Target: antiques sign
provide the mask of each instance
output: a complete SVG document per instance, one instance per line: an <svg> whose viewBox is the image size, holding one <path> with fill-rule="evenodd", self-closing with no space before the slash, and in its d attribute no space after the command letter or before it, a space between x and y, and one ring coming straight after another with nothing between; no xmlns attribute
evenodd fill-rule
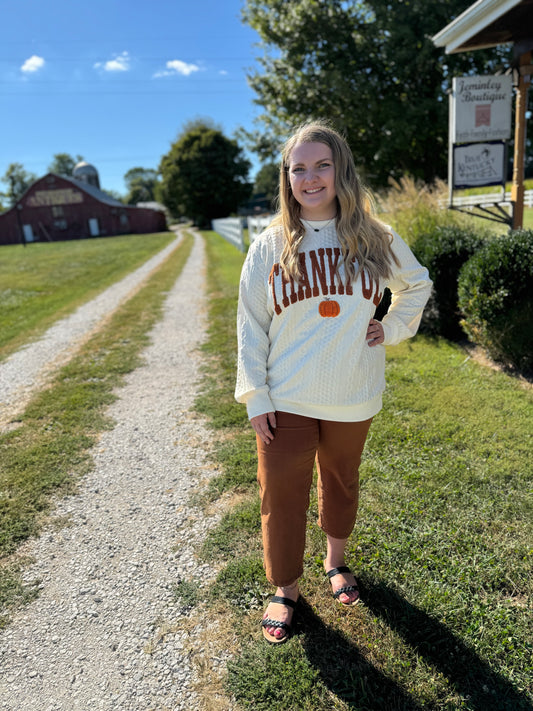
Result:
<svg viewBox="0 0 533 711"><path fill-rule="evenodd" d="M491 143L476 143L453 146L454 155L453 159L454 169L453 184L455 188L461 188L501 184L505 183L505 142L495 142Z"/></svg>
<svg viewBox="0 0 533 711"><path fill-rule="evenodd" d="M477 142L499 140L508 140L511 136L512 88L512 77L508 75L488 76L457 77L453 78L451 101L451 114L450 121L451 143Z"/></svg>

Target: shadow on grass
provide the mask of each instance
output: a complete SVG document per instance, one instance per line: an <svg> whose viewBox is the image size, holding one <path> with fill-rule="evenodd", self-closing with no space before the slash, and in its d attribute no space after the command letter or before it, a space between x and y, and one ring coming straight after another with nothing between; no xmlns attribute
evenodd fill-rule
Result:
<svg viewBox="0 0 533 711"><path fill-rule="evenodd" d="M391 588L383 584L374 584L360 580L361 598L370 612L380 618L423 658L428 663L444 675L459 694L468 700L466 707L475 711L533 711L533 706L527 696L513 686L511 682L493 669L458 637L444 625L407 601Z"/></svg>
<svg viewBox="0 0 533 711"><path fill-rule="evenodd" d="M359 579L361 599L371 613L380 618L426 661L447 678L450 684L465 700L463 708L479 711L533 711L531 701L508 680L492 668L444 625L410 603L384 584L371 585ZM418 711L428 707L415 699L406 689L377 669L362 656L356 644L343 634L326 625L301 597L299 604L299 612L295 622L296 633L302 633L303 646L308 660L328 689L351 708L361 711Z"/></svg>
<svg viewBox="0 0 533 711"><path fill-rule="evenodd" d="M302 633L302 645L310 665L319 673L322 682L330 691L351 708L360 711L421 711L424 707L411 695L395 681L379 670L362 655L356 644L343 634L326 625L313 611L310 605L301 596L298 606L298 614L295 619L295 633Z"/></svg>

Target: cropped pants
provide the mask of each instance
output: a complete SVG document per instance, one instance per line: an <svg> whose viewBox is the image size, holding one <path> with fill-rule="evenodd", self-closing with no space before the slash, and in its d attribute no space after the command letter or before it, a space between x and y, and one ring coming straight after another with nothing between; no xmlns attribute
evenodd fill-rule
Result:
<svg viewBox="0 0 533 711"><path fill-rule="evenodd" d="M362 453L372 419L359 422L338 422L323 420L282 412L276 412L277 427L272 441L267 446L257 436L258 464L258 478L261 500L261 515L265 572L270 584L281 587L292 584L302 575L308 510L313 476L313 467L316 459L318 476L317 488L318 492L319 527L332 538L347 539L352 532L357 514L359 494L359 467Z"/></svg>

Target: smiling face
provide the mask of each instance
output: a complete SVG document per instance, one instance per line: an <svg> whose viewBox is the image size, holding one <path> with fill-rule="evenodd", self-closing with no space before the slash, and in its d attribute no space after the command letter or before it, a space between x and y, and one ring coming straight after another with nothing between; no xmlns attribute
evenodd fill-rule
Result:
<svg viewBox="0 0 533 711"><path fill-rule="evenodd" d="M314 142L296 144L290 155L289 166L289 176L290 186L294 197L301 206L301 218L308 220L327 220L335 217L337 210L335 183L335 168L332 157L332 151L326 144Z"/></svg>

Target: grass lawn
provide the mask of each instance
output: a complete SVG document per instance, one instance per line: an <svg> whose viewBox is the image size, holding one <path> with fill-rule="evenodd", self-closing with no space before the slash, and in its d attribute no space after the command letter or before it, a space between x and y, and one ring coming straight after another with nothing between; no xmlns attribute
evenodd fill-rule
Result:
<svg viewBox="0 0 533 711"><path fill-rule="evenodd" d="M65 316L115 282L141 265L176 237L172 232L145 235L135 235L49 243L33 243L24 247L20 245L4 246L0 248L0 358L4 358L29 340L38 337L56 320Z"/></svg>
<svg viewBox="0 0 533 711"><path fill-rule="evenodd" d="M464 224L467 225L470 223L478 230L483 231L488 229L492 232L505 235L509 231L509 227L502 223L495 222L479 217L475 217L467 216ZM533 208L524 208L523 223L523 229L533 229Z"/></svg>
<svg viewBox="0 0 533 711"><path fill-rule="evenodd" d="M477 231L484 232L489 231L490 233L506 235L509 231L509 227L506 224L489 220L485 218L469 215L464 215L463 219L461 223L463 227L471 226ZM528 208L524 208L523 225L523 229L533 229L533 208Z"/></svg>
<svg viewBox="0 0 533 711"><path fill-rule="evenodd" d="M144 284L138 292L115 312L109 322L89 340L69 364L62 368L50 386L34 397L13 431L0 435L0 456L2 464L0 471L0 627L6 623L13 607L32 598L36 592L22 585L20 573L25 563L18 555L19 545L30 537L38 535L55 496L75 491L77 481L92 464L90 449L98 439L98 434L114 425L105 415L105 407L115 400L114 389L120 385L125 375L140 365L140 352L148 343L148 333L161 316L164 301L187 259L193 239L189 235ZM122 241L125 262L130 243ZM162 247L169 236L157 240ZM120 259L117 251L114 259L118 265Z"/></svg>
<svg viewBox="0 0 533 711"><path fill-rule="evenodd" d="M191 595L192 581L185 581L176 591L210 620L210 643L234 652L224 680L228 692L243 709L270 709L282 711L328 711L332 709L366 711L421 710L524 711L533 709L532 664L532 563L531 456L533 425L532 390L507 375L476 364L459 346L421 336L388 351L386 405L373 424L363 464L360 516L347 554L360 582L363 603L354 608L342 608L332 600L322 567L324 537L316 528L316 500L311 503L301 602L295 616L296 635L285 646L270 648L263 640L258 623L271 590L262 570L254 438L243 407L233 401L236 357L235 322L238 282L243 255L216 235L206 232L210 297L210 328L205 350L205 380L196 408L207 415L218 433L216 453L221 472L204 497L206 505L223 494L234 503L198 552L200 559L223 565L213 588ZM78 478L91 466L90 449L102 430L113 426L104 413L124 375L136 367L150 328L160 317L165 295L184 264L191 242L190 238L168 259L134 297L115 312L113 318L30 404L15 430L0 437L0 601L6 623L10 609L37 594L21 584L18 545L40 531L54 496L74 490Z"/></svg>
<svg viewBox="0 0 533 711"><path fill-rule="evenodd" d="M490 225L491 229L497 232L501 232L505 233L508 229L506 225L488 221L484 218L470 218L477 227L481 229ZM461 196L478 195L488 193L496 193L500 188L492 186L493 187L474 188L456 191L457 196ZM533 208L529 208L524 206L523 229L533 229ZM533 179L529 179L524 182L524 189L529 190L533 189ZM506 192L511 191L512 183L508 182L506 185Z"/></svg>
<svg viewBox="0 0 533 711"><path fill-rule="evenodd" d="M316 526L316 499L311 504L301 600L295 616L296 634L285 646L268 647L259 631L259 621L271 591L262 569L254 438L243 407L233 402L235 367L235 306L242 255L211 233L205 233L210 261L211 329L206 351L208 370L198 406L221 432L217 456L223 472L211 485L211 498L229 490L238 502L209 536L201 553L204 559L225 563L211 594L213 614L220 614L220 647L236 650L226 677L227 688L243 709L389 711L400 709L455 709L524 711L533 707L532 626L532 560L531 451L533 443L533 390L509 376L475 363L459 346L421 336L388 351L387 388L384 409L373 422L362 469L361 503L357 526L349 545L348 560L357 573L363 600L356 608L342 608L332 600L322 566L326 540Z"/></svg>
<svg viewBox="0 0 533 711"><path fill-rule="evenodd" d="M533 208L525 208L524 213L523 228L533 230Z"/></svg>

